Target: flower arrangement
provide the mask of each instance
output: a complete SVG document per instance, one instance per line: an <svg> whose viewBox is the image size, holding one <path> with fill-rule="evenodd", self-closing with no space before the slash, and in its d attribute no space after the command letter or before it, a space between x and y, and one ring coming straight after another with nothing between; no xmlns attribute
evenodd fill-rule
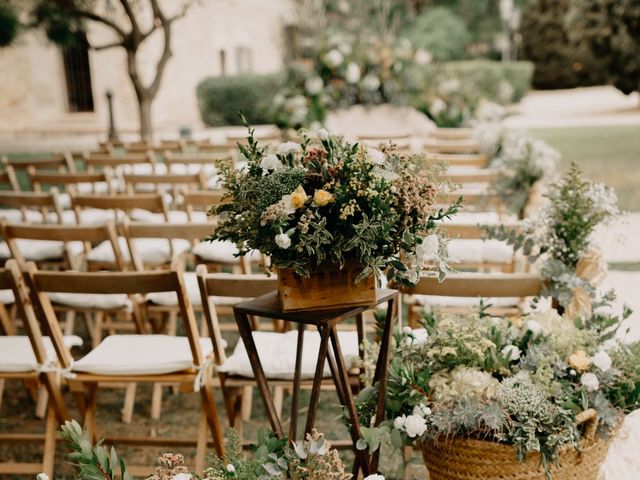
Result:
<svg viewBox="0 0 640 480"><path fill-rule="evenodd" d="M576 415L587 409L596 409L599 421L598 435L608 436L619 424L622 415L640 406L640 371L638 367L640 343L625 345L617 337L629 312L616 316L599 313L580 320L560 315L554 310L536 310L522 318L497 318L488 316L483 308L465 315L424 315L424 329L414 331L408 328L396 336L389 374L387 398L387 420L375 428L364 428L360 448L377 448L382 444L389 443L399 448L406 442L425 442L458 437L475 438L513 445L520 460L533 451L539 453L546 470L564 448L578 448L581 435ZM374 389L365 389L358 398L358 409L365 426L371 421L375 406Z"/></svg>
<svg viewBox="0 0 640 480"><path fill-rule="evenodd" d="M220 164L222 183L227 201L212 209L210 214L218 216L217 228L210 239L231 241L237 244L241 255L255 249L271 257L271 267L292 269L295 273L308 278L317 269L338 265L342 269L348 261L355 262L362 268L355 282L385 272L389 280L408 285L416 283L425 259L437 256L444 246L438 241L437 230L439 221L454 214L459 208L459 201L445 209L436 209L433 204L442 187L435 178L441 167L427 162L425 156L400 154L391 144L380 149L350 143L321 131L319 143L314 143L302 133L302 143L285 142L272 151L258 145L249 129L248 146L239 146L248 162L246 169L239 170ZM446 271L446 262L435 262L441 274Z"/></svg>
<svg viewBox="0 0 640 480"><path fill-rule="evenodd" d="M449 78L439 81L434 88L427 88L419 95L419 99L416 104L419 109L435 122L438 127L452 128L466 125L472 118L476 103L479 99L475 99L472 93L463 88L462 82L456 78Z"/></svg>
<svg viewBox="0 0 640 480"><path fill-rule="evenodd" d="M525 220L519 232L503 227L487 227L490 236L506 241L525 254L531 262L538 262L542 276L547 282L548 294L558 301L560 306L567 308L570 315L582 316L591 314L591 299L596 293L596 287L606 274L606 265L599 251L593 244L593 234L596 229L610 222L620 214L615 193L612 189L584 178L575 162L559 181L552 183L546 196L548 203L534 216Z"/></svg>

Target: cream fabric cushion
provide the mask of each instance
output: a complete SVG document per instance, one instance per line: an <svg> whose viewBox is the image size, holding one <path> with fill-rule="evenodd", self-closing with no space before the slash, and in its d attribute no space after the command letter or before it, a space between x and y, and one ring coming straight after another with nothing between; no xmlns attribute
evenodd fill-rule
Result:
<svg viewBox="0 0 640 480"><path fill-rule="evenodd" d="M15 303L15 299L13 291L9 289L3 289L5 290L0 290L0 304L7 305Z"/></svg>
<svg viewBox="0 0 640 480"><path fill-rule="evenodd" d="M199 306L203 303L195 272L183 272L183 278L187 295L192 305ZM157 305L168 306L178 306L177 294L174 292L154 292L146 295L147 300ZM247 299L240 297L212 297L214 305L219 305L232 306Z"/></svg>
<svg viewBox="0 0 640 480"><path fill-rule="evenodd" d="M109 221L114 221L116 218L116 211L111 210L87 208L80 211L80 224L85 225L102 225ZM62 213L62 223L70 225L78 224L76 215L73 210L64 210ZM56 223L58 222L56 213L49 213L48 222L51 223ZM123 212L118 212L117 216L118 220L121 220L125 217Z"/></svg>
<svg viewBox="0 0 640 480"><path fill-rule="evenodd" d="M192 248L192 253L203 260L209 262L228 263L232 264L240 262L240 258L236 256L239 252L235 244L233 242L216 240L212 242L205 241L199 243ZM260 261L261 256L259 251L253 251L250 255L250 261Z"/></svg>
<svg viewBox="0 0 640 480"><path fill-rule="evenodd" d="M131 303L128 296L124 294L94 294L76 293L52 292L48 294L51 303L77 308L108 310L112 310L131 307Z"/></svg>
<svg viewBox="0 0 640 480"><path fill-rule="evenodd" d="M65 242L46 240L16 239L16 245L18 249L28 261L40 261L63 258ZM82 242L68 242L68 251L71 256L76 256L83 252L83 246ZM0 258L6 259L12 257L7 244L4 242L0 242Z"/></svg>
<svg viewBox="0 0 640 480"><path fill-rule="evenodd" d="M160 238L139 238L133 240L138 255L144 263L155 263L159 264L171 261L171 254L168 239ZM104 241L91 250L87 256L88 261L109 263L115 261L115 257L110 241ZM189 250L191 246L188 240L180 239L171 240L173 243L174 254L179 255ZM125 238L119 236L118 241L120 250L125 261L130 261L130 256L128 246Z"/></svg>
<svg viewBox="0 0 640 480"><path fill-rule="evenodd" d="M170 165L170 172L176 174L184 175L185 174L197 174L203 171L205 176L209 177L217 173L216 165L212 163L210 164L188 163L190 164L179 163L175 163Z"/></svg>
<svg viewBox="0 0 640 480"><path fill-rule="evenodd" d="M448 251L451 262L472 263L483 263L487 262L498 263L511 263L513 256L513 249L505 242L492 239L488 240L476 239L453 239L448 242Z"/></svg>
<svg viewBox="0 0 640 480"><path fill-rule="evenodd" d="M0 371L5 372L28 372L35 371L38 367L34 353L30 342L28 336L0 336ZM56 360L56 353L51 340L47 337L43 337L43 342L48 362L52 362ZM82 345L82 339L77 336L73 335L64 337L64 344L69 348Z"/></svg>
<svg viewBox="0 0 640 480"><path fill-rule="evenodd" d="M21 209L0 209L0 219L4 219L8 222L16 223L20 223L25 221ZM43 223L43 217L41 212L33 210L26 210L25 216L28 223Z"/></svg>
<svg viewBox="0 0 640 480"><path fill-rule="evenodd" d="M100 344L85 356L74 363L73 371L91 373L101 375L153 375L177 372L192 368L193 360L187 337L180 337L165 335L109 335ZM209 356L213 350L212 341L208 338L201 338L200 342L203 358Z"/></svg>
<svg viewBox="0 0 640 480"><path fill-rule="evenodd" d="M297 340L297 330L284 333L254 331L253 336L261 363L267 378L280 379L292 379L295 367ZM235 347L233 354L229 356L222 366L218 367L219 371L244 377L253 378L253 373L243 341L239 340ZM319 332L305 331L301 373L303 378L308 379L314 377L320 342ZM357 332L338 332L341 347L348 369L359 353ZM329 364L325 364L324 377L330 376Z"/></svg>

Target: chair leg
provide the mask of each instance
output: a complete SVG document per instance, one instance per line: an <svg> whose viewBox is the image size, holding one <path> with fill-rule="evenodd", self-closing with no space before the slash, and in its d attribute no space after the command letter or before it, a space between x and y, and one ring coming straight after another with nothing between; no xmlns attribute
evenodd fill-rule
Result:
<svg viewBox="0 0 640 480"><path fill-rule="evenodd" d="M83 421L83 425L88 434L90 441L94 442L98 440L98 431L95 418L97 402L97 396L98 384L89 384L85 404L85 408Z"/></svg>
<svg viewBox="0 0 640 480"><path fill-rule="evenodd" d="M2 404L4 389L5 384L5 380L4 379L0 379L0 407L1 409Z"/></svg>
<svg viewBox="0 0 640 480"><path fill-rule="evenodd" d="M241 409L242 417L243 421L249 421L251 418L252 408L253 390L254 386L243 386L242 399Z"/></svg>
<svg viewBox="0 0 640 480"><path fill-rule="evenodd" d="M76 312L72 310L68 310L65 314L64 327L64 335L72 335L74 331L75 321Z"/></svg>
<svg viewBox="0 0 640 480"><path fill-rule="evenodd" d="M213 392L210 385L205 385L200 389L201 397L201 402L210 431L211 431L215 449L217 454L222 457L225 451L224 446L224 440L220 420L217 411L215 400L213 396Z"/></svg>
<svg viewBox="0 0 640 480"><path fill-rule="evenodd" d="M284 388L281 386L274 386L274 395L273 399L276 412L279 418L282 419L282 412L284 397Z"/></svg>
<svg viewBox="0 0 640 480"><path fill-rule="evenodd" d="M207 448L207 415L204 402L201 403L199 420L195 464L195 470L199 472L203 470L205 457Z"/></svg>
<svg viewBox="0 0 640 480"><path fill-rule="evenodd" d="M122 411L122 422L127 424L131 423L132 418L134 409L136 393L136 389L137 385L135 382L131 382L126 385L125 390L125 394L123 406Z"/></svg>
<svg viewBox="0 0 640 480"><path fill-rule="evenodd" d="M53 408L49 406L46 417L46 424L42 471L47 474L51 478L53 478L54 465L56 441L56 433L58 426L55 413Z"/></svg>
<svg viewBox="0 0 640 480"><path fill-rule="evenodd" d="M151 407L151 418L155 420L159 420L161 416L162 401L163 389L163 384L159 383L154 383L153 385Z"/></svg>
<svg viewBox="0 0 640 480"><path fill-rule="evenodd" d="M175 336L177 332L177 322L178 312L173 310L169 312L168 317L167 325L166 327L167 335L170 335Z"/></svg>
<svg viewBox="0 0 640 480"><path fill-rule="evenodd" d="M35 417L43 419L48 413L48 407L47 407L49 399L48 393L45 387L41 386L38 392L38 396L36 404Z"/></svg>

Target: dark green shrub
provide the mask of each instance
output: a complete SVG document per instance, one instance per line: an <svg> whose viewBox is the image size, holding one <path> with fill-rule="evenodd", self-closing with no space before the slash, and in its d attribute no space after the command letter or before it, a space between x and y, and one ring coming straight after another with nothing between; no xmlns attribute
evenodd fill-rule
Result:
<svg viewBox="0 0 640 480"><path fill-rule="evenodd" d="M274 96L279 92L283 84L283 77L279 74L270 74L268 75L244 75L224 77L209 77L200 82L197 88L197 95L201 116L204 123L211 126L228 125L240 125L241 123L238 112L242 111L250 124L268 124L275 123L275 115L273 107Z"/></svg>
<svg viewBox="0 0 640 480"><path fill-rule="evenodd" d="M18 15L14 7L5 0L0 0L0 48L10 44L18 33L19 25Z"/></svg>
<svg viewBox="0 0 640 480"><path fill-rule="evenodd" d="M423 13L419 15L407 30L406 35L415 47L425 49L433 55L434 59L443 61L460 59L465 56L466 49L471 41L471 36L463 20L448 8L444 7L427 8Z"/></svg>

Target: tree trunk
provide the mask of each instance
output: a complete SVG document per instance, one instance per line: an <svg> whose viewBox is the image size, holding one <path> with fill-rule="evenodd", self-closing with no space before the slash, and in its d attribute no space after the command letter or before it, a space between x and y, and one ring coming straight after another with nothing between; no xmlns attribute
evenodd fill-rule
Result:
<svg viewBox="0 0 640 480"><path fill-rule="evenodd" d="M152 140L153 133L151 111L152 102L153 98L151 96L142 94L138 99L139 107L140 126L139 131L141 140Z"/></svg>

